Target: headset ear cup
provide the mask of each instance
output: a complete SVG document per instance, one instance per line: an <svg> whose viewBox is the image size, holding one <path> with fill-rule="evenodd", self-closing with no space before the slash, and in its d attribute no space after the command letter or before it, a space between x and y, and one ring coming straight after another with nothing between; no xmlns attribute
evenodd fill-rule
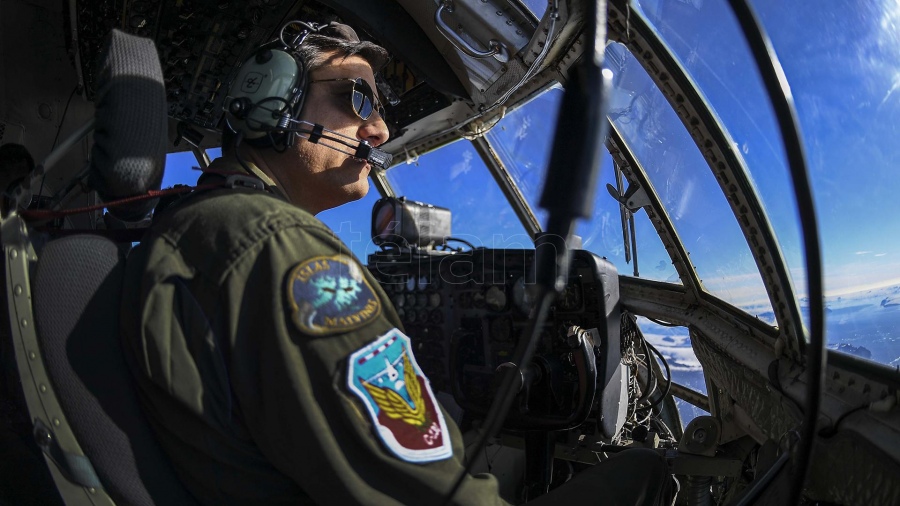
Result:
<svg viewBox="0 0 900 506"><path fill-rule="evenodd" d="M297 50L309 34L317 33L322 27L304 22L292 21L282 27L279 44L271 43L262 46L249 58L245 61L231 85L228 95L231 99L225 108L226 118L232 130L243 132L243 141L254 147L273 147L280 151L296 143L298 121L304 105L309 83L308 66ZM284 39L284 29L291 24L299 24L303 29L292 44Z"/></svg>
<svg viewBox="0 0 900 506"><path fill-rule="evenodd" d="M246 140L260 139L268 137L270 132L285 129L296 114L295 102L300 88L306 80L304 68L298 65L297 57L285 48L270 49L264 45L244 62L230 87L228 95L230 99L224 110L232 128L242 131Z"/></svg>

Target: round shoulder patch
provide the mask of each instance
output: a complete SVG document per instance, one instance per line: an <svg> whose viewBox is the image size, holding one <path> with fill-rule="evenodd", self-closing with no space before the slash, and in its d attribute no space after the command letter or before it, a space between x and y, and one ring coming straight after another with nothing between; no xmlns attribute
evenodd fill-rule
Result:
<svg viewBox="0 0 900 506"><path fill-rule="evenodd" d="M358 263L350 257L342 255L314 257L301 263L291 270L288 280L287 294L292 310L292 318L299 330L307 334L318 335L338 333L357 329L371 322L381 314L381 304L373 289L364 276Z"/></svg>

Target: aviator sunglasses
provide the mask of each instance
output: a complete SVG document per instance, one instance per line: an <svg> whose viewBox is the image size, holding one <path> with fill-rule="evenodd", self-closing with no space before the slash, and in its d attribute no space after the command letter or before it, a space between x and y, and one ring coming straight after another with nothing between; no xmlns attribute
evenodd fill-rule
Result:
<svg viewBox="0 0 900 506"><path fill-rule="evenodd" d="M373 112L378 112L381 118L385 119L385 110L367 81L359 77L357 78L340 78L313 80L309 83L349 81L353 83L351 90L351 105L353 110L357 116L364 120L368 120L371 116Z"/></svg>

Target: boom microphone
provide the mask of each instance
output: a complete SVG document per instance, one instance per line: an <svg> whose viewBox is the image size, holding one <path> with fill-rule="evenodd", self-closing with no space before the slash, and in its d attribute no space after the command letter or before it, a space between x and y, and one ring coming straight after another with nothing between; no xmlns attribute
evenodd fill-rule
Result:
<svg viewBox="0 0 900 506"><path fill-rule="evenodd" d="M371 164L383 170L390 166L392 159L392 155L384 151L371 146L368 142L364 140L360 142L355 155L358 158L365 159Z"/></svg>
<svg viewBox="0 0 900 506"><path fill-rule="evenodd" d="M290 120L293 122L304 125L309 125L313 128L307 129L298 128L292 131L311 142L368 162L371 165L383 170L389 167L392 161L392 154L374 147L367 140L360 140L347 136L326 128L322 125L308 122L303 120ZM321 141L328 141L327 144Z"/></svg>
<svg viewBox="0 0 900 506"><path fill-rule="evenodd" d="M390 166L393 156L385 151L375 148L367 141L344 135L329 129L320 124L292 118L288 111L276 109L260 104L253 104L249 98L243 97L232 100L228 107L228 111L237 119L247 121L242 130L247 130L262 133L280 131L289 134L293 133L312 142L356 158L365 160L373 166L383 170ZM258 109L278 119L278 125L274 127L263 124L257 120L249 118L250 114L254 109ZM292 145L293 137L288 134L286 145ZM322 143L323 140L330 143ZM229 124L232 129L236 129Z"/></svg>

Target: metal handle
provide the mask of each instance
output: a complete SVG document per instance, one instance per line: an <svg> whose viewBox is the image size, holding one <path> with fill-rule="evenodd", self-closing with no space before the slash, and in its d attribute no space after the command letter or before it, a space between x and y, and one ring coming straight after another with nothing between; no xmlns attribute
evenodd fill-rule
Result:
<svg viewBox="0 0 900 506"><path fill-rule="evenodd" d="M452 0L442 0L435 13L435 25L439 32L452 44L459 50L470 57L482 59L481 58L493 57L502 62L508 61L503 47L498 40L491 39L488 44L490 48L487 52L474 48L451 29L451 27L444 22L441 16L442 12L453 12Z"/></svg>

